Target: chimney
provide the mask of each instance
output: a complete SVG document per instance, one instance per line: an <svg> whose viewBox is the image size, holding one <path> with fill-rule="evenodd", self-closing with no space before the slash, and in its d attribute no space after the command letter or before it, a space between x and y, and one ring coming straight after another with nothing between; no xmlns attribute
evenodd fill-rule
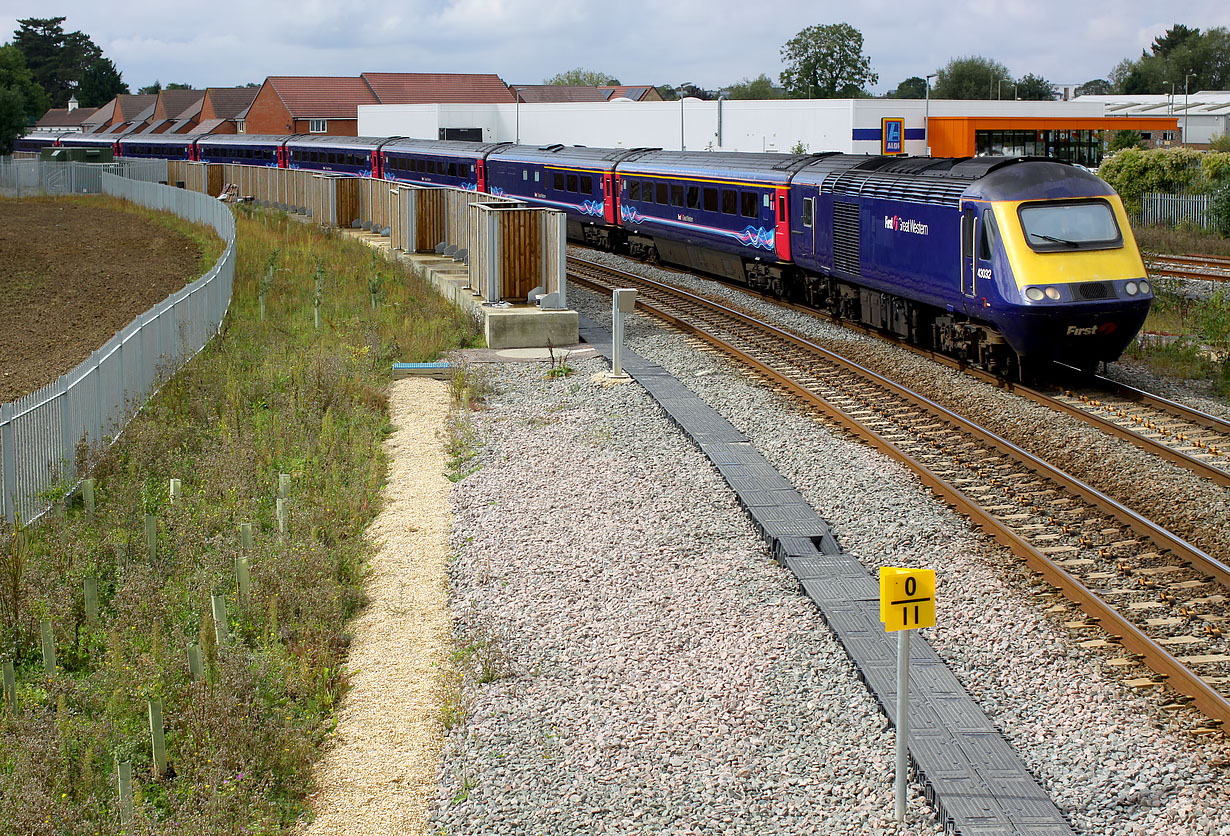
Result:
<svg viewBox="0 0 1230 836"><path fill-rule="evenodd" d="M79 105L78 99L74 95L69 98L67 105L68 111L71 112L77 109Z"/></svg>

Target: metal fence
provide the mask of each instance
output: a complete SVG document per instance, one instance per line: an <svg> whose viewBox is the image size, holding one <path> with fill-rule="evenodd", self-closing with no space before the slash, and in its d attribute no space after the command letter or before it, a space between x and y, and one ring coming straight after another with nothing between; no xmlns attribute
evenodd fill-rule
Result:
<svg viewBox="0 0 1230 836"><path fill-rule="evenodd" d="M118 160L112 163L44 162L38 159L18 159L6 157L0 159L0 194L11 197L52 196L75 194L98 194L102 192L101 178L103 174L111 174L142 182L167 183L167 161L156 159L138 159Z"/></svg>
<svg viewBox="0 0 1230 836"><path fill-rule="evenodd" d="M101 171L96 175L66 174L70 182L91 184L94 176L101 192L135 202L149 208L169 211L187 220L212 226L227 244L224 253L209 272L140 315L82 363L56 381L17 400L0 406L0 505L9 524L19 518L24 524L37 519L52 506L51 489L77 481L76 456L80 444L95 448L115 438L144 402L218 331L230 303L236 258L235 221L228 207L205 195ZM45 169L77 167L99 168L99 164L49 163L40 165L39 182L56 179ZM18 179L27 168L22 161L15 166L0 164L0 179L16 167ZM156 176L156 166L129 166L128 172Z"/></svg>
<svg viewBox="0 0 1230 836"><path fill-rule="evenodd" d="M1210 229L1214 226L1211 210L1214 196L1210 194L1173 194L1149 193L1142 196L1140 218L1141 222L1146 225L1168 225L1175 226L1186 223Z"/></svg>

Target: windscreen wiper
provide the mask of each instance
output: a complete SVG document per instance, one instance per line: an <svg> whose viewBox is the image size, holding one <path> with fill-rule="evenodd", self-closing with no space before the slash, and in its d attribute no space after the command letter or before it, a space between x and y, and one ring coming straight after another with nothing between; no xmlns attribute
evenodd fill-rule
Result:
<svg viewBox="0 0 1230 836"><path fill-rule="evenodd" d="M1065 244L1074 247L1080 246L1077 242L1052 236L1038 233L1032 233L1031 231L1030 236L1056 243Z"/></svg>

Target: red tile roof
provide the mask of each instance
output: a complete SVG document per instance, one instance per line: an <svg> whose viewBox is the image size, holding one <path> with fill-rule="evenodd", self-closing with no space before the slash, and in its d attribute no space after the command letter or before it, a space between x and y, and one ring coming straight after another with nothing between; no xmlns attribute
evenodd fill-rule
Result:
<svg viewBox="0 0 1230 836"><path fill-rule="evenodd" d="M343 77L268 77L265 83L270 86L283 103L291 117L300 119L315 118L357 119L357 105L372 105L380 103L363 78Z"/></svg>
<svg viewBox="0 0 1230 836"><path fill-rule="evenodd" d="M259 91L258 87L243 87L241 88L209 88L206 93L212 111L212 118L223 119L235 119L249 107Z"/></svg>
<svg viewBox="0 0 1230 836"><path fill-rule="evenodd" d="M175 118L186 109L199 103L205 95L204 91L198 90L162 90L158 95L157 102L154 112L154 118L167 119Z"/></svg>
<svg viewBox="0 0 1230 836"><path fill-rule="evenodd" d="M37 129L48 129L74 127L78 127L97 111L93 108L78 108L72 111L65 109L50 109L36 124Z"/></svg>
<svg viewBox="0 0 1230 836"><path fill-rule="evenodd" d="M361 77L369 86L378 101L372 103L389 104L448 103L511 103L515 100L507 85L496 74L395 73L364 73Z"/></svg>
<svg viewBox="0 0 1230 836"><path fill-rule="evenodd" d="M119 95L113 100L116 104L115 115L115 120L127 121L135 118L144 111L155 106L158 98L156 94L139 94L135 95Z"/></svg>

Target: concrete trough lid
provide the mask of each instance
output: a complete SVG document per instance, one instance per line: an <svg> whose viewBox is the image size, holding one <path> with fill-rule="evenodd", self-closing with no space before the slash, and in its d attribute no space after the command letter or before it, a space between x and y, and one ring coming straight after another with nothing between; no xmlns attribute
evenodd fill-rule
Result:
<svg viewBox="0 0 1230 836"><path fill-rule="evenodd" d="M442 380L448 379L451 375L451 367L448 361L437 361L435 362L407 363L393 363L392 369L394 380L408 377L429 377Z"/></svg>

